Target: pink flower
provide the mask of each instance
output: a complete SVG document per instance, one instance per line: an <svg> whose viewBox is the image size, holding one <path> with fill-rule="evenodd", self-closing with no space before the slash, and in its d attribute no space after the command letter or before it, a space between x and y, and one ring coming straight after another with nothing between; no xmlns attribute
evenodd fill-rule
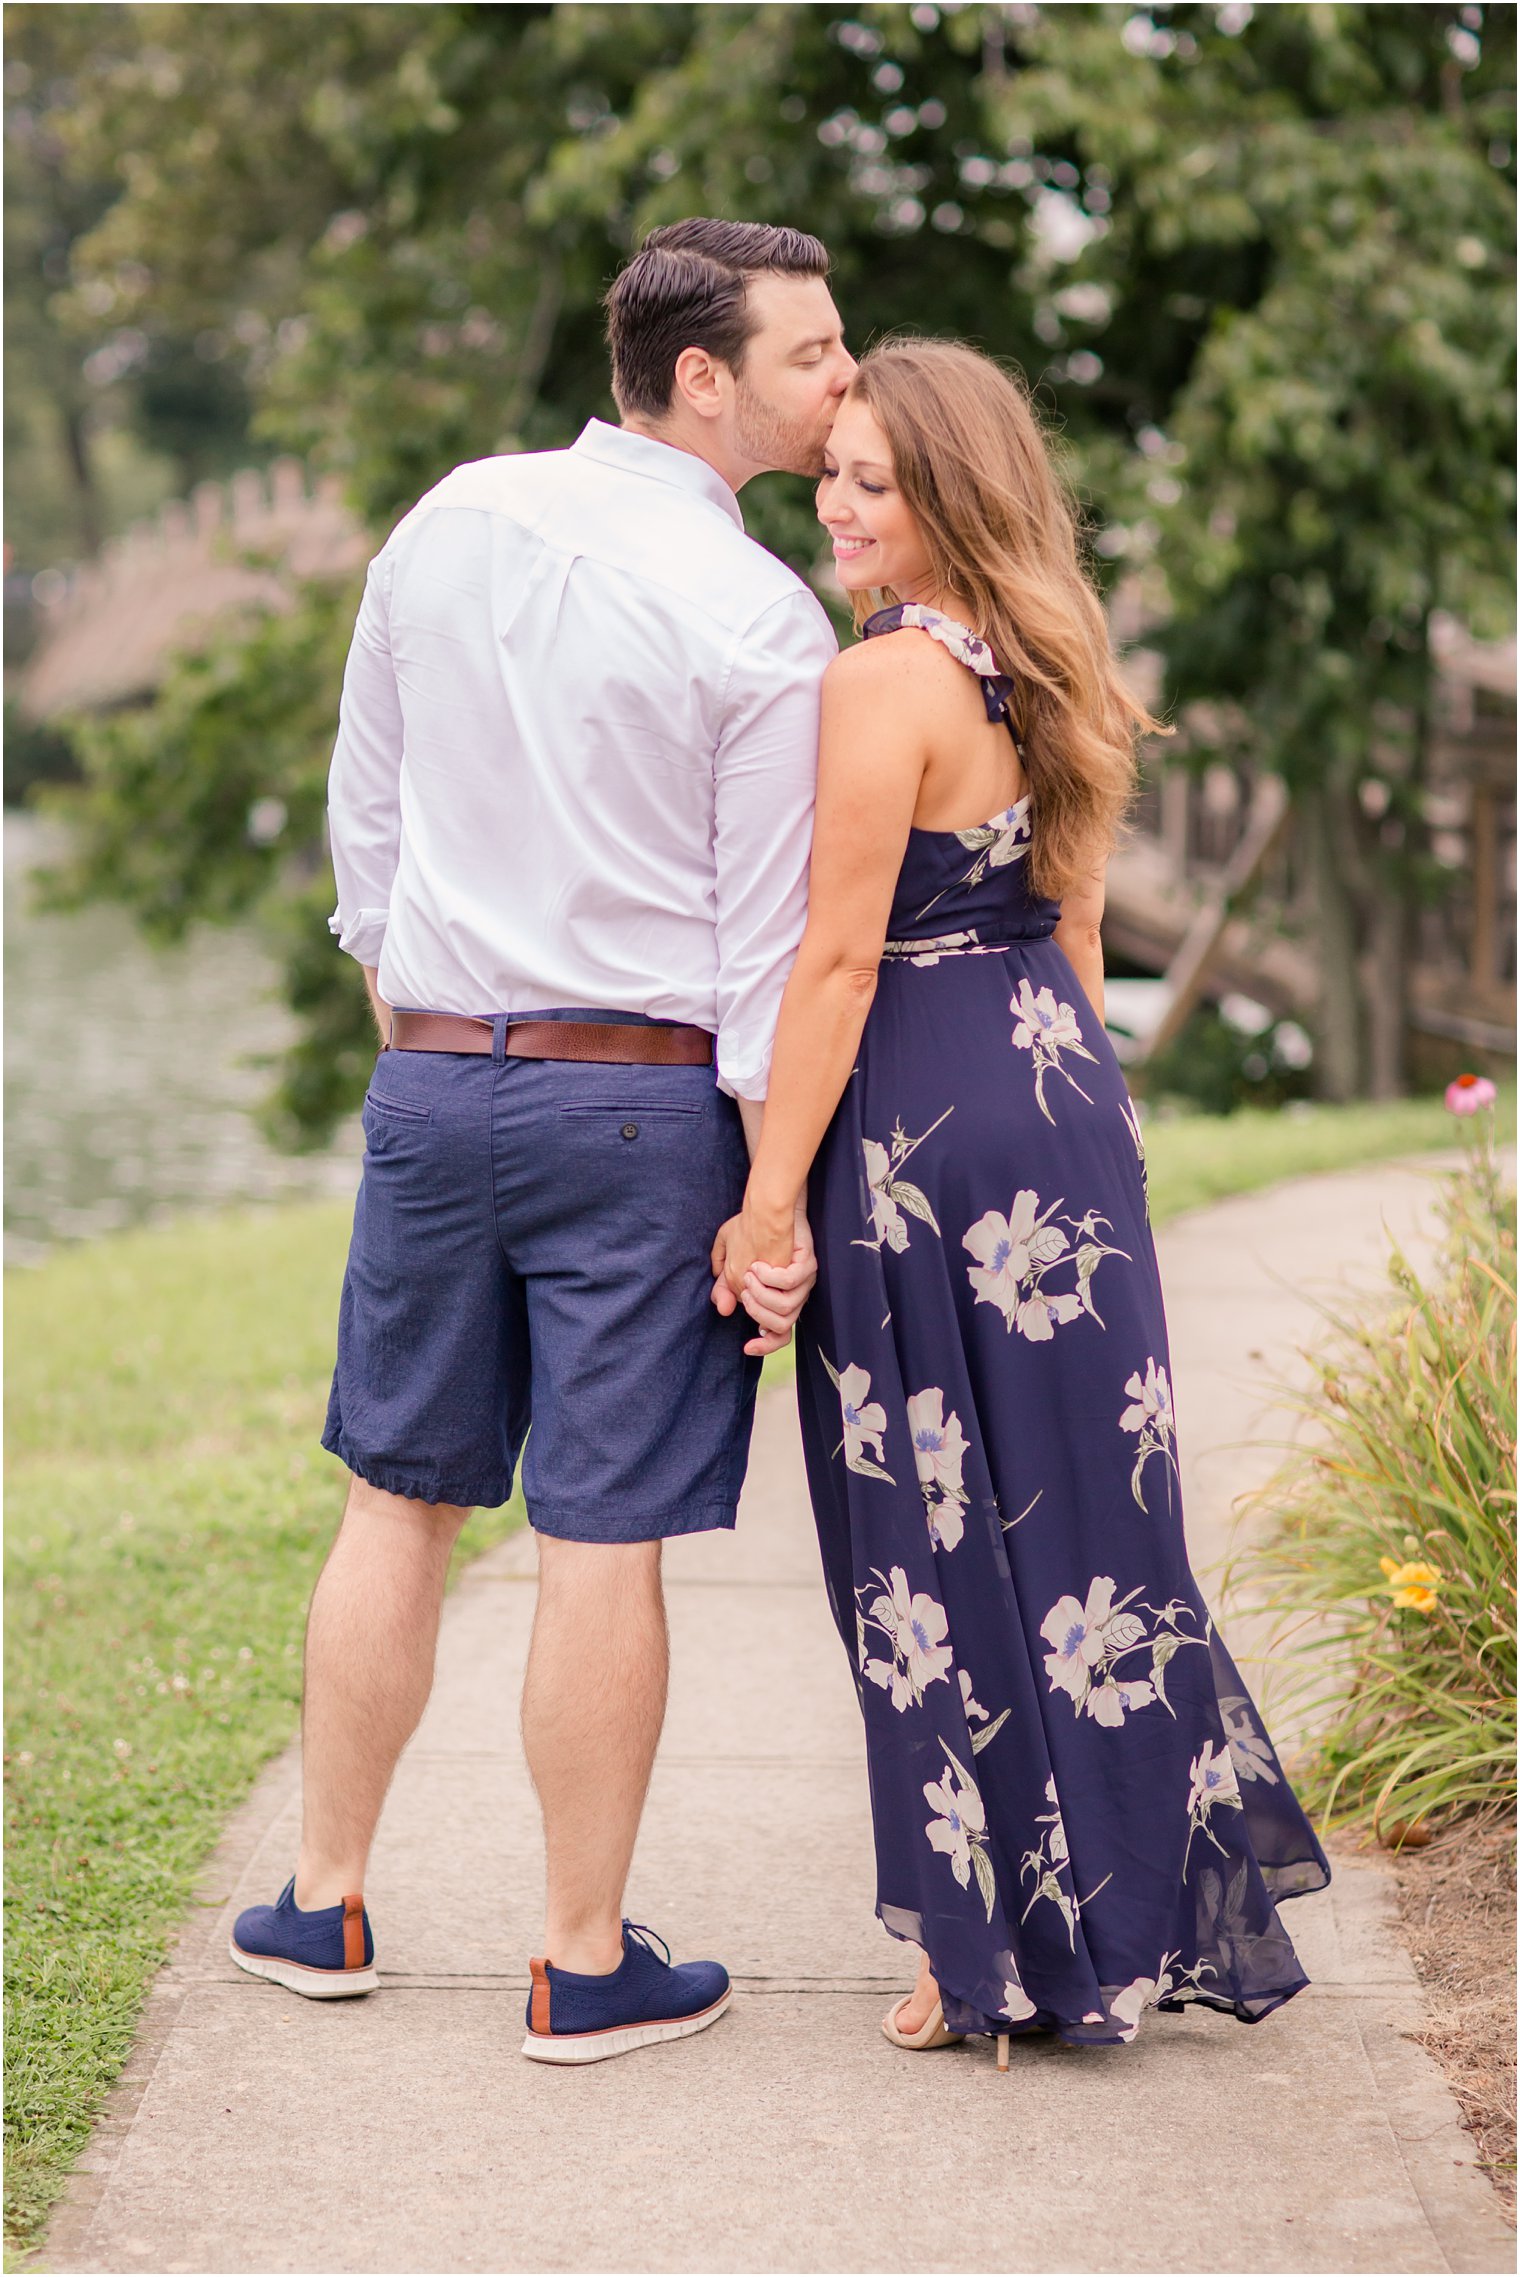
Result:
<svg viewBox="0 0 1520 2277"><path fill-rule="evenodd" d="M1497 1097L1495 1085L1488 1078L1464 1072L1450 1084L1445 1093L1445 1105L1451 1113L1461 1116L1469 1116L1494 1105Z"/></svg>

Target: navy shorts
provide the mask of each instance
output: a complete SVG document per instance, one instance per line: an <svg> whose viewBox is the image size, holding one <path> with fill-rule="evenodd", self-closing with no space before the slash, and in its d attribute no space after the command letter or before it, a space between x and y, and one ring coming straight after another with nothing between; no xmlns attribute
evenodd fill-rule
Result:
<svg viewBox="0 0 1520 2277"><path fill-rule="evenodd" d="M741 1202L748 1161L738 1110L707 1068L603 1065L405 1051L379 1055L363 1113L366 1152L340 1309L338 1352L323 1445L373 1486L424 1502L493 1507L508 1500L525 1438L522 1483L531 1525L545 1534L589 1542L634 1542L732 1525L744 1472L760 1363L742 1352L755 1327L741 1311L725 1320L710 1302L712 1238ZM606 1011L548 1016L608 1019Z"/></svg>

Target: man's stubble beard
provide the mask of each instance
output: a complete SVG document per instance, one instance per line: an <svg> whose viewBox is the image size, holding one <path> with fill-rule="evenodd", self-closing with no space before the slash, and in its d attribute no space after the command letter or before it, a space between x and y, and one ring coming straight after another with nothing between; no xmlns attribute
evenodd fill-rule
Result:
<svg viewBox="0 0 1520 2277"><path fill-rule="evenodd" d="M738 450L748 461L772 470L795 473L816 481L823 471L824 447L832 422L832 411L811 423L789 418L765 400L741 373L737 375L735 397L735 442Z"/></svg>

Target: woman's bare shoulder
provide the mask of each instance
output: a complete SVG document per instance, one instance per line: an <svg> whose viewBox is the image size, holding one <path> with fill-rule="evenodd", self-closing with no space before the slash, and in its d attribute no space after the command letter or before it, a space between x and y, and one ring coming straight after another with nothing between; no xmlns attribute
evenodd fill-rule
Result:
<svg viewBox="0 0 1520 2277"><path fill-rule="evenodd" d="M940 695L946 685L966 676L963 668L936 642L918 628L907 627L844 647L830 662L825 673L825 687L844 700L928 703Z"/></svg>

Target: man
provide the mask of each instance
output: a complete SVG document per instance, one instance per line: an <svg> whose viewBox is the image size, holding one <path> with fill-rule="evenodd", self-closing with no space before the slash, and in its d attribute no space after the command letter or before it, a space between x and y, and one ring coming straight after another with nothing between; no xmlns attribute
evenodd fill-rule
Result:
<svg viewBox="0 0 1520 2277"><path fill-rule="evenodd" d="M539 1548L540 1588L523 1698L523 1741L546 1824L547 1916L543 1958L533 1960L525 2055L584 2062L704 2028L728 2004L728 1977L716 1962L671 1966L620 1922L623 1891L665 1706L668 1651L659 1562L664 1536L734 1524L761 1355L784 1342L814 1274L807 1235L750 1332L708 1267L713 1233L737 1206L760 1118L779 997L804 924L820 680L836 644L823 609L791 571L744 536L735 492L764 470L819 471L825 435L852 373L819 242L793 231L696 219L653 233L607 296L617 429L592 421L571 450L490 459L455 469L404 519L371 566L348 664L329 791L339 944L364 966L383 1046L365 1108L366 1157L345 1283L325 1444L354 1474L342 1524L312 1599L306 1642L301 1856L281 1899L240 1915L231 1944L238 1965L316 1998L368 1991L377 1982L362 1880L383 1798L429 1693L448 1554L471 1507L505 1502L531 1417L522 1487Z"/></svg>

